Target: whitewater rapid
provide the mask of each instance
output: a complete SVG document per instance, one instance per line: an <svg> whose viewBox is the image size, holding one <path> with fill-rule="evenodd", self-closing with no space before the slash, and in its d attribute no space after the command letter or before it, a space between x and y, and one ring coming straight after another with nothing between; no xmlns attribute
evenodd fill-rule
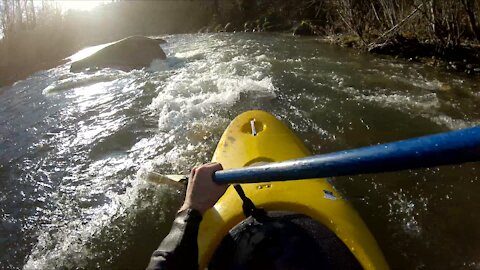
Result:
<svg viewBox="0 0 480 270"><path fill-rule="evenodd" d="M151 253L168 231L174 214L181 203L183 191L170 186L152 184L146 180L146 173L153 170L165 173L187 173L191 167L209 161L224 129L237 114L250 109L261 109L271 112L288 124L314 153L323 153L478 125L480 121L480 94L478 81L460 74L452 74L388 57L377 57L323 43L313 38L298 38L277 34L224 34L166 35L167 43L162 45L168 60L153 62L149 68L127 72L109 69L86 73L69 73L69 63L53 69L39 72L3 91L0 98L0 176L2 180L0 187L0 260L2 268L46 269L59 268L144 268ZM435 269L445 265L455 268L475 269L480 263L474 252L479 250L480 237L476 231L480 218L474 211L480 203L474 191L479 189L478 165L465 165L455 167L353 177L338 178L335 183L361 213L394 268Z"/></svg>

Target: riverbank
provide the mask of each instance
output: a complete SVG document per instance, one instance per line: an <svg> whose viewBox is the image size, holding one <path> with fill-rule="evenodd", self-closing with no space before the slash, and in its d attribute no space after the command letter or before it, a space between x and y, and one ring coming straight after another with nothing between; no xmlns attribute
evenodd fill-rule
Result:
<svg viewBox="0 0 480 270"><path fill-rule="evenodd" d="M40 70L51 68L64 59L82 48L115 41L129 36L140 35L150 36L183 33L195 33L211 19L214 13L213 0L177 1L103 1L108 2L89 11L75 10L61 10L56 1L44 1L36 7L18 5L14 0L0 1L0 20L2 24L0 28L0 52L0 86L9 85L30 75Z"/></svg>
<svg viewBox="0 0 480 270"><path fill-rule="evenodd" d="M386 55L392 56L396 58L402 58L408 61L416 62L457 73L464 73L473 76L480 76L480 44L460 44L455 47L443 48L438 44L422 42L414 38L408 38L400 34L390 41L379 44L372 43L367 44L358 37L350 34L346 34L326 35L317 35L321 40L338 46L354 48L360 51L367 51L373 54ZM39 71L53 68L66 62L65 58L71 55L75 51L69 49L72 53L59 54L49 61L45 61L38 63L30 63L22 65L8 66L0 67L0 87L10 85L31 75ZM282 33L294 33L294 30L282 31ZM220 31L225 32L222 28Z"/></svg>
<svg viewBox="0 0 480 270"><path fill-rule="evenodd" d="M27 78L38 71L50 69L58 66L67 62L64 58L58 58L60 59L55 59L51 61L44 62L38 63L32 65L20 66L6 66L0 67L0 87L7 86L11 85L20 80L26 79Z"/></svg>
<svg viewBox="0 0 480 270"><path fill-rule="evenodd" d="M474 76L480 76L480 44L476 43L464 43L448 47L444 47L437 43L433 42L425 42L420 41L416 38L409 37L405 35L397 35L388 41L381 43L368 43L363 41L358 37L347 34L341 34L337 35L331 35L323 36L321 40L344 47L350 47L380 55L388 55L397 58L402 58L408 61L421 63L426 65L451 71L463 73Z"/></svg>
<svg viewBox="0 0 480 270"><path fill-rule="evenodd" d="M0 130L0 208L6 226L0 226L0 234L8 236L0 244L0 264L8 269L97 269L145 269L152 252L169 229L175 213L183 199L177 188L151 184L143 177L147 171L183 173L193 166L209 161L222 132L235 116L249 109L261 108L283 118L313 153L321 154L477 125L480 121L478 80L459 74L448 74L405 61L362 53L317 41L317 38L294 38L288 34L268 34L239 33L235 34L170 35L164 49L178 57L165 69L154 72L143 71L127 72L112 70L87 74L71 73L66 68L53 68L12 87L0 96L0 122L4 124ZM477 233L480 221L476 206L480 204L480 185L479 166L461 166L335 179L337 190L349 198L376 238L390 265L396 269L473 269L480 246Z"/></svg>
<svg viewBox="0 0 480 270"><path fill-rule="evenodd" d="M446 48L435 42L422 42L417 39L400 34L383 43L368 42L348 33L329 35L318 35L313 32L306 31L302 34L318 36L323 41L340 46L353 48L362 51L366 51L375 54L392 56L396 58L402 58L408 61L421 63L430 66L450 71L463 73L474 76L480 76L480 44L470 43L460 44ZM24 79L38 71L52 68L64 63L68 60L64 59L76 51L69 48L68 53L55 55L51 60L38 63L29 63L21 65L9 66L0 66L0 87L12 84L19 80ZM295 34L299 27L281 31L282 33ZM216 27L217 32L225 32L228 27ZM254 31L261 32L254 28L249 30ZM111 40L105 40L105 42L111 42ZM204 27L201 31L205 31ZM263 30L262 32L270 32ZM215 31L207 31L211 33Z"/></svg>
<svg viewBox="0 0 480 270"><path fill-rule="evenodd" d="M296 35L313 35L318 36L332 43L343 46L352 47L375 54L388 55L445 69L455 72L460 72L472 75L480 75L480 2L472 0L419 1L349 0L332 1L328 0L292 1L269 1L239 0L237 9L240 15L232 16L227 12L212 21L208 29L216 31L272 31L291 32Z"/></svg>
<svg viewBox="0 0 480 270"><path fill-rule="evenodd" d="M208 0L198 1L118 1L101 6L90 12L74 11L62 14L54 8L46 9L35 16L25 16L24 19L37 18L29 23L18 23L12 19L12 27L7 29L8 42L0 40L0 85L8 85L25 78L39 70L50 68L82 47L114 41L133 35L157 35L204 32L212 33L223 32L277 32L316 36L331 43L377 54L393 56L456 72L464 73L475 76L480 75L480 27L477 17L480 12L480 5L474 1L468 0L457 1L447 0L441 2L409 1L402 0L393 2L375 0L359 1L321 1L317 0L305 1Z"/></svg>

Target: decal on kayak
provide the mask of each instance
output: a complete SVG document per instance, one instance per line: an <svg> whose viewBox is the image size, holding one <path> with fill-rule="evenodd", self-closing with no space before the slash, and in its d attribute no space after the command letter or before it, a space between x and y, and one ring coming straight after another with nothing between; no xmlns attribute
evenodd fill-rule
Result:
<svg viewBox="0 0 480 270"><path fill-rule="evenodd" d="M324 190L323 189L324 193L324 198L331 200L337 200L337 199L333 192L332 191Z"/></svg>

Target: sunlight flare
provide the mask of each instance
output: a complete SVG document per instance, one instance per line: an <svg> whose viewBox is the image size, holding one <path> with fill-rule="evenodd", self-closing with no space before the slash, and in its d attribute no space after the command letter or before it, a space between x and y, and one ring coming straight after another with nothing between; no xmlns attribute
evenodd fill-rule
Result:
<svg viewBox="0 0 480 270"><path fill-rule="evenodd" d="M101 5L106 3L110 1L84 0L64 0L59 2L63 10L67 11L68 10L76 10L89 11L100 5Z"/></svg>

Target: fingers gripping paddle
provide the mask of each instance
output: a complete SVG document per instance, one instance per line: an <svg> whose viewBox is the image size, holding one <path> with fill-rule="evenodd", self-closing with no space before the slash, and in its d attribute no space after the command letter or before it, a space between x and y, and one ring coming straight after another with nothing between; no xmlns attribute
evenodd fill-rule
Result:
<svg viewBox="0 0 480 270"><path fill-rule="evenodd" d="M272 163L266 165L218 171L214 175L214 181L218 183L249 183L294 180L340 176L373 173L377 173L420 168L480 161L480 126L461 130L448 132L378 145L337 152L282 162ZM169 178L173 176L163 176Z"/></svg>

